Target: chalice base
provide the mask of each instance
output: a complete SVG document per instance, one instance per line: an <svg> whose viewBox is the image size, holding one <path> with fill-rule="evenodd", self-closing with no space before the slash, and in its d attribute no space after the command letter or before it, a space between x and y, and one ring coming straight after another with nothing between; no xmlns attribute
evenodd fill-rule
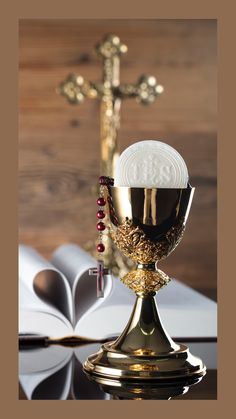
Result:
<svg viewBox="0 0 236 419"><path fill-rule="evenodd" d="M104 379L121 380L136 380L140 381L155 380L175 380L201 377L205 374L206 368L201 359L192 355L187 346L175 343L169 336L162 325L154 297L155 293L145 295L137 295L136 302L128 324L122 334L114 341L103 344L98 352L88 357L84 365L84 370L95 377L103 377Z"/></svg>

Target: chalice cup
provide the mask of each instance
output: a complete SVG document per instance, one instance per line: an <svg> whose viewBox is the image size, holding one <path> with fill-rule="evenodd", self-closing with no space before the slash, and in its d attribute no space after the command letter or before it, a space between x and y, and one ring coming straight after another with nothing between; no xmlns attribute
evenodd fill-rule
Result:
<svg viewBox="0 0 236 419"><path fill-rule="evenodd" d="M192 355L187 346L174 342L165 330L160 319L154 296L163 286L167 285L170 280L166 274L157 268L158 262L168 256L175 248L182 239L191 205L194 189L188 184L187 188L181 189L143 188L106 186L106 194L109 217L109 226L111 238L123 254L137 263L137 268L126 275L120 280L136 294L136 301L130 319L123 333L114 341L103 344L98 352L88 357L84 365L85 371L98 378L115 380L166 380L187 379L200 377L205 374L206 368L201 359Z"/></svg>

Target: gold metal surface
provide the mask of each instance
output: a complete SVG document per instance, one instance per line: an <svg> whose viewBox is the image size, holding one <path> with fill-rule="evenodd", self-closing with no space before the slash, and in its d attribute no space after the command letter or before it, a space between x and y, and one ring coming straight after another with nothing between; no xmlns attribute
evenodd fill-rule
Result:
<svg viewBox="0 0 236 419"><path fill-rule="evenodd" d="M138 293L146 294L159 291L163 286L167 285L170 279L165 273L158 269L156 269L153 271L142 269L137 269L130 272L120 279L125 285L137 294Z"/></svg>
<svg viewBox="0 0 236 419"><path fill-rule="evenodd" d="M115 232L111 231L111 236L117 246L124 255L131 258L133 260L142 263L146 263L163 259L175 248L181 239L185 228L183 222L181 222L175 226L170 228L157 243L153 242L146 237L142 229L134 225L132 221L127 218L117 228Z"/></svg>
<svg viewBox="0 0 236 419"><path fill-rule="evenodd" d="M185 345L175 343L169 336L162 325L153 295L137 296L135 305L129 321L124 331L116 341L103 344L99 352L89 357L84 365L85 370L95 376L101 376L107 379L128 380L161 380L184 379L187 377L197 377L205 374L205 367L200 359L191 355L188 349Z"/></svg>
<svg viewBox="0 0 236 419"><path fill-rule="evenodd" d="M150 104L163 92L163 88L152 75L141 75L136 83L132 83L120 84L120 57L128 51L127 46L122 43L119 37L113 34L108 34L104 38L96 47L96 53L102 60L103 67L102 82L91 82L86 80L80 75L70 74L59 86L57 91L72 104L81 104L85 98L96 99L101 100L100 119L101 157L100 171L102 175L113 177L117 159L119 156L117 140L118 132L120 125L120 110L122 100L128 98L134 98L139 102L143 104ZM120 275L128 272L129 267L133 265L125 256L115 249L108 237L107 244L105 248L104 261L113 271L114 275ZM86 250L94 254L95 244L89 242L86 246Z"/></svg>
<svg viewBox="0 0 236 419"><path fill-rule="evenodd" d="M189 187L184 189L157 189L118 187L106 188L107 210L110 214L109 221L110 234L114 242L120 251L127 257L136 262L146 264L150 262L156 262L165 258L171 253L182 239L186 223L194 192L194 188Z"/></svg>
<svg viewBox="0 0 236 419"><path fill-rule="evenodd" d="M164 380L185 379L191 377L199 377L205 374L205 366L199 358L193 356L185 345L175 343L167 333L161 322L154 297L156 292L170 281L168 276L161 271L157 269L156 265L159 260L169 255L179 242L182 236L188 216L194 191L189 185L187 189L156 189L117 187L107 187L107 199L110 218L110 227L112 236L117 246L131 258L138 263L137 268L122 279L125 284L136 293L136 302L129 321L124 331L116 341L103 344L98 353L90 356L84 364L84 370L96 377L100 376L106 379L127 380Z"/></svg>

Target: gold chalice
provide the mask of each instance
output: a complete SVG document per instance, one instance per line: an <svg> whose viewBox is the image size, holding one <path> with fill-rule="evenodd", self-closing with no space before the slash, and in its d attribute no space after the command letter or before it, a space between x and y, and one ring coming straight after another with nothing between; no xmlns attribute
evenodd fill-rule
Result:
<svg viewBox="0 0 236 419"><path fill-rule="evenodd" d="M137 263L136 269L127 274L121 279L123 283L136 293L136 301L130 319L123 333L114 341L103 344L99 352L88 357L84 365L85 371L97 377L115 380L171 380L199 377L205 374L206 369L201 360L190 353L187 346L175 343L164 329L159 316L154 296L170 279L166 274L157 268L157 263L168 256L175 248L182 238L190 209L194 192L194 188L189 185L183 189L141 188L120 187L106 186L106 196L109 215L109 221L110 235L117 246L122 253Z"/></svg>

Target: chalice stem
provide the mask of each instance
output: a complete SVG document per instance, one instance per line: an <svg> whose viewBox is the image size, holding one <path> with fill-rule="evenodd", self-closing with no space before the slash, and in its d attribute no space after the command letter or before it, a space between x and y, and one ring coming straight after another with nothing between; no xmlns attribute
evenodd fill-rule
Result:
<svg viewBox="0 0 236 419"><path fill-rule="evenodd" d="M114 349L128 354L139 355L147 355L156 356L163 353L167 353L178 349L179 348L170 337L163 327L158 311L155 299L155 292L147 294L137 294L136 301L131 315L128 324L123 332L113 345Z"/></svg>

